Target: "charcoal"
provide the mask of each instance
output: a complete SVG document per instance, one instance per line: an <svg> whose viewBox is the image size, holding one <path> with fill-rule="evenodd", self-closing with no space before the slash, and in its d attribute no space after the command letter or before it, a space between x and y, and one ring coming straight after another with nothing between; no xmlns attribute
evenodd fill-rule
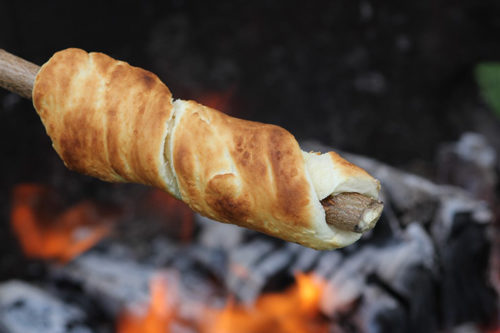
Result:
<svg viewBox="0 0 500 333"><path fill-rule="evenodd" d="M202 216L197 214L195 217L201 229L199 237L198 237L200 244L209 247L216 247L228 250L241 244L246 234L251 233L249 230L233 225L221 223Z"/></svg>
<svg viewBox="0 0 500 333"><path fill-rule="evenodd" d="M166 237L156 236L149 244L147 255L136 258L143 263L156 267L161 267L173 261L178 257L179 251L178 244L174 242L170 241Z"/></svg>
<svg viewBox="0 0 500 333"><path fill-rule="evenodd" d="M195 269L199 262L193 254L195 250L182 251L178 261L171 262L169 269L137 262L131 256L123 257L122 251L91 251L77 258L65 266L52 267L52 275L58 280L67 280L80 286L86 297L90 297L110 317L115 317L126 308L147 305L150 299L150 286L153 278L160 275L166 278L167 299L175 305L178 317L187 322L192 322L201 317L206 306L220 303L222 293L217 293L209 277L200 273L199 267ZM121 247L109 240L107 248L116 249ZM158 247L158 243L154 247Z"/></svg>
<svg viewBox="0 0 500 333"><path fill-rule="evenodd" d="M459 324L470 321L487 324L494 318L497 307L495 302L496 294L488 280L490 241L486 235L493 216L485 201L472 198L471 194L481 197L478 193L447 185L438 185L421 177L403 172L368 158L343 153L347 159L364 168L381 181L388 211L384 212L384 217L390 218L393 239L398 245L383 244L387 250L377 249L367 242L345 260L346 264L330 279L330 286L338 284L339 296L324 303L326 312L331 314L353 304L364 297L363 289L366 285L367 275L391 295L408 304L409 321L413 323L412 328L432 329L439 326L450 329ZM462 158L481 165L487 175L495 160L490 150L460 143L452 147L453 151ZM309 150L326 151L331 148L309 142L305 145ZM490 185L496 181L490 177L485 176ZM416 225L424 225L428 233ZM426 325L418 326L419 320Z"/></svg>
<svg viewBox="0 0 500 333"><path fill-rule="evenodd" d="M476 261L474 257L487 258L488 244L486 237L486 228L492 219L492 214L485 203L474 199L463 190L451 186L437 185L421 177L403 172L369 159L347 154L346 157L365 168L382 182L385 200L390 214L384 212L384 218L389 225L389 233L380 241L371 244L369 240L377 235L367 234L362 241L344 250L324 252L300 249L295 256L283 253L283 262L290 261L290 271L299 267L303 270L310 269L329 280L322 302L322 310L329 315L348 312L356 308L359 316L360 309L369 309L370 317L364 317L365 325L361 331L434 331L440 326L450 328L465 321L476 320L483 323L493 316L497 308L493 303L496 296L484 276L489 269L486 262ZM240 283L229 287L242 298L253 299L265 284L263 274L258 270L260 253L265 252L267 257L274 258L273 253L280 250L269 245L251 255L244 252L256 244L244 246L240 255L231 256L234 263L243 262L250 275L239 279ZM378 312L375 300L370 304L368 292L373 286L385 306ZM276 272L281 265L270 265ZM463 268L463 258L468 266Z"/></svg>
<svg viewBox="0 0 500 333"><path fill-rule="evenodd" d="M311 270L315 265L323 252L309 248L301 247L297 254L295 261L289 268L292 273L301 272L307 272ZM290 245L295 245L294 243ZM296 245L299 246L301 245Z"/></svg>
<svg viewBox="0 0 500 333"><path fill-rule="evenodd" d="M1 47L19 51L21 55L41 65L51 53L71 40L94 50L100 50L157 73L178 97L192 99L240 117L282 125L300 138L312 136L401 165L421 158L427 167L437 144L467 129L478 129L500 148L499 123L494 112L480 101L472 68L478 61L499 59L500 45L498 41L498 1L430 1L398 2L352 1L292 2L178 1L144 1L137 5L101 1L98 9L84 1L75 10L63 1L53 3L33 2L28 5L19 1L4 1L0 3ZM438 159L438 181L463 187L471 196L451 187L438 185L366 158L345 154L348 159L362 166L382 181L385 212L377 227L347 249L325 252L293 248L250 231L217 223L199 223L200 237L184 247L155 237L155 232L130 232L131 252L141 251L140 258L91 251L88 255L103 258L89 261L84 254L65 267L49 268L84 288L80 295L116 305L146 298L149 276L166 265L179 271L182 281L193 287L192 294L210 295L210 286L203 279L217 277L218 289L247 290L248 300L266 289L267 279L280 279L296 270L312 271L328 280L327 298L336 299L333 280L342 287L334 321L342 314L338 332L479 332L480 323L495 307L487 277L489 240L486 235L492 216L484 204L470 198L476 197L492 203L498 194L494 170L494 154L482 138L467 134L457 143L443 148ZM7 193L13 185L27 179L55 185L74 201L82 197L130 203L138 197L128 184L110 184L67 170L55 153L32 105L13 94L0 94L3 169L1 182L4 195L0 201L1 230L2 280L27 276L44 280L46 268L33 273L10 234ZM129 219L148 230L152 218L138 213ZM191 316L188 301L178 304L185 317ZM189 325L180 325L172 331L189 332ZM170 223L170 228L181 232L176 223ZM45 43L30 43L27 36ZM51 19L50 13L59 13L58 19ZM291 19L276 19L288 13Z"/></svg>
<svg viewBox="0 0 500 333"><path fill-rule="evenodd" d="M474 199L462 189L452 186L438 185L420 177L400 171L370 159L345 153L347 158L365 168L382 182L383 190L382 197L386 205L382 218L376 228L363 236L361 240L346 248L330 251L318 251L235 226L216 222L200 216L195 217L198 232L189 244L180 244L161 234L154 234L149 242L119 236L107 239L94 249L76 258L66 266L50 266L48 278L57 281L70 281L79 297L91 298L86 302L78 303L78 308L88 308L83 304L96 304L111 319L126 307L145 304L149 301L151 278L161 272L168 275L168 299L175 304L177 319L174 331L191 332L208 307L221 308L230 294L243 304L251 304L263 293L283 290L293 282L293 275L298 272L311 272L327 281L320 303L321 311L332 324L331 332L434 332L440 330L452 331L461 324L471 322L487 325L497 312L495 292L487 280L489 243L486 233L493 216L485 202Z"/></svg>
<svg viewBox="0 0 500 333"><path fill-rule="evenodd" d="M346 259L334 272L328 283L327 291L322 300L322 310L327 314L333 316L338 312L349 312L351 308L360 302L362 307L367 307L367 288L372 285L383 291L385 298L392 298L397 303L407 304L409 308L404 311L405 320L414 328L421 326L425 323L430 323L423 328L433 328L436 321L436 312L428 314L428 301L433 298L435 291L433 283L435 267L434 256L434 248L430 238L419 224L415 223L409 226L405 232L404 237L398 241L391 241L383 247L366 246ZM369 328L369 331L378 332L378 328ZM393 322L384 323L385 327ZM399 325L399 319L393 325ZM394 329L400 326L394 326L390 329ZM419 285L419 289L414 288Z"/></svg>
<svg viewBox="0 0 500 333"><path fill-rule="evenodd" d="M331 275L338 267L341 263L343 257L341 253L337 251L325 251L327 252L322 252L313 271L320 276L328 279Z"/></svg>
<svg viewBox="0 0 500 333"><path fill-rule="evenodd" d="M411 326L407 313L398 301L379 288L374 286L367 286L364 291L363 302L353 319L358 332L376 333L395 332L411 332L410 328ZM431 331L418 331L421 332L433 332Z"/></svg>
<svg viewBox="0 0 500 333"><path fill-rule="evenodd" d="M430 229L432 237L438 245L445 245L448 240L453 237L453 233L456 229L459 221L455 219L457 214L466 214L471 217L468 221L469 223L479 225L483 227L483 229L490 223L493 218L492 213L484 201L471 200L469 196L466 193L455 188L447 187L442 187L440 203L440 206Z"/></svg>
<svg viewBox="0 0 500 333"><path fill-rule="evenodd" d="M432 275L436 270L435 253L434 246L431 239L422 227L418 223L413 223L406 229L402 239L394 244L389 244L383 248L375 249L373 252L376 256L374 263L374 271L385 281L392 284L397 291L407 295L412 292L411 286L406 285L406 278L405 274L408 269L412 267L423 267Z"/></svg>
<svg viewBox="0 0 500 333"><path fill-rule="evenodd" d="M498 309L496 302L496 292L488 281L489 257L491 246L487 232L489 223L492 219L492 214L485 202L472 200L463 192L447 187L441 198L440 208L431 227L431 234L435 242L441 266L440 277L441 284L440 303L443 316L442 321L445 328L452 328L455 324L470 321L488 323Z"/></svg>
<svg viewBox="0 0 500 333"><path fill-rule="evenodd" d="M488 282L488 256L491 247L484 231L484 226L474 222L470 213L456 213L453 219L453 226L450 231L448 238L442 242L438 248L438 252L441 259L441 286L440 303L442 304L443 324L445 328L450 328L459 323L469 322L467 321L490 324L498 311L497 296L492 286Z"/></svg>
<svg viewBox="0 0 500 333"><path fill-rule="evenodd" d="M260 274L266 277L269 277L277 273L277 272L290 266L290 264L294 262L296 253L302 248L299 246L290 246L286 245L268 255L255 266L255 271Z"/></svg>
<svg viewBox="0 0 500 333"><path fill-rule="evenodd" d="M39 288L22 281L13 280L0 285L0 332L5 333L88 333L95 332L85 323L86 317L83 311L73 305L67 304L51 295Z"/></svg>
<svg viewBox="0 0 500 333"><path fill-rule="evenodd" d="M68 265L60 267L53 267L53 274L58 279L68 279L75 283L79 283L87 294L97 300L103 308L107 310L110 314L117 314L125 305L130 304L145 302L149 299L149 283L154 273L154 268L139 264L131 260L120 260L112 256L108 256L98 253L89 252L79 257Z"/></svg>
<svg viewBox="0 0 500 333"><path fill-rule="evenodd" d="M489 144L483 135L476 133L464 133L456 143L442 144L438 151L437 164L437 181L443 183L456 185L465 189L475 197L482 199L490 203L494 202L497 179L495 169L497 162L496 150Z"/></svg>
<svg viewBox="0 0 500 333"><path fill-rule="evenodd" d="M66 275L81 281L86 290L115 304L114 309L148 298L148 281L154 272L165 265L177 271L181 282L177 289L179 315L188 322L196 321L206 304L222 305L225 295L220 292L225 290L242 302L251 305L263 292L286 287L293 281L292 276L297 271L310 271L326 279L327 283L321 302L321 311L334 320L338 329L350 332L432 332L442 328L450 329L464 322L477 321L486 324L496 308L493 302L496 296L486 280L487 262L473 259L478 256L484 259L489 248L486 229L492 218L491 212L485 203L474 199L463 190L451 186L437 185L420 177L403 172L369 159L348 154L347 157L365 168L382 181L386 210L376 229L364 236L362 240L345 249L330 251L317 251L234 226L220 223L198 216L199 233L195 242L181 247L158 236L152 244L151 260L146 257L140 264L131 259L119 260L120 254L105 255L91 252L75 260Z"/></svg>
<svg viewBox="0 0 500 333"><path fill-rule="evenodd" d="M184 250L182 258L179 256L173 265L182 272L186 274L190 274L196 272L202 275L204 274L210 277L214 277L223 282L227 274L228 258L227 252L226 252L220 248L208 248L205 246L199 246L194 244Z"/></svg>
<svg viewBox="0 0 500 333"><path fill-rule="evenodd" d="M229 253L229 258L228 274L226 282L228 289L238 298L243 301L249 303L256 299L265 286L269 279L282 270L288 267L292 262L297 248L283 247L275 249L275 245L263 239L258 239L233 250Z"/></svg>

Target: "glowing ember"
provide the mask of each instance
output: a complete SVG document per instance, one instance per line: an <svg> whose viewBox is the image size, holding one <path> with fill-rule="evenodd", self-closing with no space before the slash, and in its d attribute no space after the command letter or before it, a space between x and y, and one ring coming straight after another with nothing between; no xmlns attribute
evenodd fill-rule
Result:
<svg viewBox="0 0 500 333"><path fill-rule="evenodd" d="M138 310L128 310L119 317L117 333L170 333L170 325L182 323L190 326L193 332L212 333L255 333L260 332L287 333L301 333L305 332L324 333L328 332L328 324L322 319L319 309L319 303L325 282L312 275L298 274L296 284L283 293L267 294L262 295L252 307L245 307L230 301L224 309L213 309L207 307L197 315L196 323L187 323L171 304L177 302L175 290L169 290L165 279L160 276L151 280L151 300L149 305ZM192 315L199 312L193 309Z"/></svg>
<svg viewBox="0 0 500 333"><path fill-rule="evenodd" d="M283 293L275 294L265 294L258 299L254 306L248 308L229 302L225 309L218 312L213 310L209 311L206 320L208 324L204 325L201 331L205 333L244 333L265 332L288 333L316 332L321 333L328 332L327 324L320 320L319 303L324 284L321 280L311 275L297 274L297 284Z"/></svg>
<svg viewBox="0 0 500 333"><path fill-rule="evenodd" d="M167 333L170 331L169 326L173 316L172 317L173 312L170 307L167 301L168 290L166 280L163 276L157 276L151 280L150 291L151 289L151 298L149 306L143 312L139 311L127 310L120 316L117 331L119 333Z"/></svg>
<svg viewBox="0 0 500 333"><path fill-rule="evenodd" d="M11 223L14 230L26 255L33 258L54 259L63 262L70 260L96 243L110 231L110 222L115 218L102 213L93 202L85 201L75 205L61 212L56 207L53 193L43 186L30 184L17 185L13 193L11 216Z"/></svg>

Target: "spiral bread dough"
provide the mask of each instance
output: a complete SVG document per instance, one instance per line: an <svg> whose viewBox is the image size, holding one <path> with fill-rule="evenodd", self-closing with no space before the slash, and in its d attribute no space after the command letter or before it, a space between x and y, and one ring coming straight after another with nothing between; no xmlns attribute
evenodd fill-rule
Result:
<svg viewBox="0 0 500 333"><path fill-rule="evenodd" d="M158 187L186 203L194 210L212 219L245 227L317 249L328 249L346 246L360 238L360 233L340 230L326 223L324 210L319 201L330 195L346 192L356 192L377 199L380 187L379 182L362 169L346 161L334 152L323 154L303 152L292 134L281 127L238 119L192 101L174 100L170 91L155 74L100 53L90 53L73 48L57 52L41 69L36 78L33 93L33 103L57 152L68 168L109 182L134 182Z"/></svg>

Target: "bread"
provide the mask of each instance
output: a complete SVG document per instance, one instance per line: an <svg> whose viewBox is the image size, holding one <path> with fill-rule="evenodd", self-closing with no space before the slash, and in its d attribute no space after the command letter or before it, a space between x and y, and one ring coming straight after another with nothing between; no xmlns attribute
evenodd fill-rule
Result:
<svg viewBox="0 0 500 333"><path fill-rule="evenodd" d="M317 249L329 249L345 246L357 240L362 234L338 229L326 223L324 210L319 201L330 195L346 192L357 192L376 199L380 188L379 182L360 168L344 160L333 152L325 154L303 152L294 137L282 127L237 119L192 101L173 100L171 92L156 75L100 53L88 53L79 49L68 49L56 53L41 69L36 78L33 93L34 105L57 152L68 168L106 181L142 183L160 188L186 203L194 210L212 219L253 229Z"/></svg>

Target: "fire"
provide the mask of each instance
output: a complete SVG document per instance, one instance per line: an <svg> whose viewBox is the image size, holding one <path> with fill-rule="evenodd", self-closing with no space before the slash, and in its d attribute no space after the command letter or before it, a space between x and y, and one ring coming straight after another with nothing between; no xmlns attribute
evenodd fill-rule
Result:
<svg viewBox="0 0 500 333"><path fill-rule="evenodd" d="M171 304L178 302L175 291L168 286L163 276L158 276L152 279L150 287L151 293L149 305L141 308L142 311L127 310L118 318L117 333L169 333L171 325L182 323L191 327L188 331L206 333L258 333L262 332L285 333L301 333L305 332L324 333L328 332L327 323L320 317L319 304L325 282L314 275L298 274L296 278L296 284L289 289L282 293L263 294L252 307L245 307L229 300L224 309L218 309L205 307L204 311L198 312L193 309L194 313L200 313L196 316L196 323L187 324L185 319Z"/></svg>
<svg viewBox="0 0 500 333"><path fill-rule="evenodd" d="M167 301L168 290L166 280L163 276L156 276L151 281L150 287L151 295L150 303L146 310L141 313L140 311L127 310L120 316L117 329L117 333L166 333L170 332L169 325L172 319L173 313Z"/></svg>
<svg viewBox="0 0 500 333"><path fill-rule="evenodd" d="M11 216L11 224L18 237L21 246L26 255L33 258L54 259L63 262L69 261L96 243L110 231L110 223L115 217L101 212L95 204L89 201L83 201L63 211L56 208L55 195L45 187L32 184L22 184L15 187L13 194Z"/></svg>
<svg viewBox="0 0 500 333"><path fill-rule="evenodd" d="M265 332L288 333L316 332L321 333L328 332L327 324L320 321L319 303L324 286L324 282L312 275L298 274L296 278L296 284L283 293L269 294L262 295L251 308L236 305L230 301L224 310L219 311L209 311L207 321L211 323L200 330L205 333L244 333Z"/></svg>

